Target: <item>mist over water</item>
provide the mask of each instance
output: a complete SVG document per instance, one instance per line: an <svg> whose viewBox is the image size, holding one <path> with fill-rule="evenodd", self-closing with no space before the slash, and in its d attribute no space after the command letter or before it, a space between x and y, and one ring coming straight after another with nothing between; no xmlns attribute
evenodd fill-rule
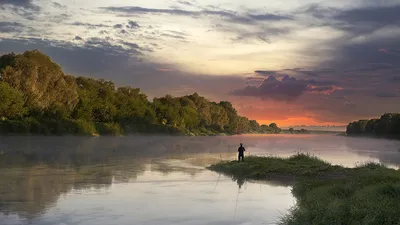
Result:
<svg viewBox="0 0 400 225"><path fill-rule="evenodd" d="M250 136L209 137L134 136L120 137L0 137L0 224L163 224L275 224L296 201L292 196L288 187L266 182L237 182L225 176L206 170L205 166L224 160L235 160L238 143L243 142L246 148L246 155L264 155L287 156L301 152L313 154L332 163L353 166L360 163L372 161L379 162L397 168L400 163L400 142L391 140L360 138L351 138L329 135L254 135Z"/></svg>

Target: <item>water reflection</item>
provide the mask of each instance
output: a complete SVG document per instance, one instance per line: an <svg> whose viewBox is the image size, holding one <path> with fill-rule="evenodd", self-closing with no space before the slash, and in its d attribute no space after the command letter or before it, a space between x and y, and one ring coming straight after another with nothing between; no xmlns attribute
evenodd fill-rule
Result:
<svg viewBox="0 0 400 225"><path fill-rule="evenodd" d="M276 181L249 183L242 179L232 180L224 176L205 170L204 166L226 159L236 159L237 144L244 142L249 154L286 156L301 152L309 152L333 163L354 166L356 162L369 161L379 161L386 164L399 165L400 161L399 142L385 140L349 138L326 135L276 135L272 136L198 137L102 137L98 138L80 137L0 137L0 220L7 221L1 224L78 224L159 224L216 224L267 223L266 219L276 220L295 202L290 193L290 182Z"/></svg>

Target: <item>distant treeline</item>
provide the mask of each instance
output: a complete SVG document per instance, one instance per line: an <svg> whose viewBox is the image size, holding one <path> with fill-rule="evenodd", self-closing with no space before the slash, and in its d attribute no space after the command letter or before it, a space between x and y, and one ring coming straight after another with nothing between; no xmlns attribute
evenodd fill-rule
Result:
<svg viewBox="0 0 400 225"><path fill-rule="evenodd" d="M169 95L149 101L146 95L137 88L126 86L117 88L113 82L97 79L65 75L60 66L51 61L50 57L34 49L17 55L13 53L0 56L0 134L33 134L50 135L77 134L84 135L105 134L114 135L134 133L159 133L199 135L258 133L280 133L281 129L274 124L260 126L256 121L238 115L230 102L222 101L218 103L209 101L196 93L188 96L180 97L173 97Z"/></svg>
<svg viewBox="0 0 400 225"><path fill-rule="evenodd" d="M304 129L296 130L293 128L289 128L288 132L291 134L306 134L310 133L308 130Z"/></svg>
<svg viewBox="0 0 400 225"><path fill-rule="evenodd" d="M395 138L400 139L400 113L386 113L378 119L365 120L361 120L354 122L350 123L347 127L346 133L349 135L360 135L371 136L382 137Z"/></svg>

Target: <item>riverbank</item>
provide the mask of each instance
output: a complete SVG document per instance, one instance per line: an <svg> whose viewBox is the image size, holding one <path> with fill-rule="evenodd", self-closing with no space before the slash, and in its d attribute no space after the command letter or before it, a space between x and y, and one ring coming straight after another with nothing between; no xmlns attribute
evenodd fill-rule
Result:
<svg viewBox="0 0 400 225"><path fill-rule="evenodd" d="M247 157L245 162L238 163L237 161L223 162L208 167L208 169L230 176L236 180L244 180L248 179L265 180L287 186L293 186L292 193L298 199L297 204L289 213L282 218L281 223L286 225L301 224L397 224L400 219L400 178L400 172L375 163L362 164L354 168L348 168L332 165L313 156L300 154L288 158L266 157Z"/></svg>
<svg viewBox="0 0 400 225"><path fill-rule="evenodd" d="M158 134L174 136L225 136L241 134L267 134L278 133L278 132L261 131L234 132L222 132L219 130L201 127L194 129L190 129L175 127L170 125L150 124L138 124L108 123L81 120L67 119L62 119L58 120L52 119L38 119L29 117L17 120L0 120L0 135L6 136L13 135L28 135L51 136L112 136L135 135L156 135Z"/></svg>

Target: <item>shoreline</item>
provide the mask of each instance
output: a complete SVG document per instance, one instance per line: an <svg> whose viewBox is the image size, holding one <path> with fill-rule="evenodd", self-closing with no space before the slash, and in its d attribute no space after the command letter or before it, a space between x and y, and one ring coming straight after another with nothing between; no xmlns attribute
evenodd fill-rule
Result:
<svg viewBox="0 0 400 225"><path fill-rule="evenodd" d="M299 224L393 224L394 221L398 222L400 218L400 179L400 172L377 163L369 163L350 168L331 164L313 156L302 154L298 154L288 158L248 156L244 162L230 161L224 161L207 167L207 169L229 176L235 181L256 180L269 181L284 186L292 186L292 194L297 200L297 204L281 219L280 224L290 225Z"/></svg>

